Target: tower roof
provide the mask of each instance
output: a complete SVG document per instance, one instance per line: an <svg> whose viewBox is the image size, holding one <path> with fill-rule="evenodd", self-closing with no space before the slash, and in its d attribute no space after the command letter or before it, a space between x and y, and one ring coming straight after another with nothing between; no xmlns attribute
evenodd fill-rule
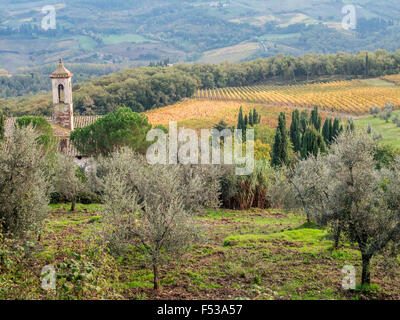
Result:
<svg viewBox="0 0 400 320"><path fill-rule="evenodd" d="M65 67L63 63L62 58L60 58L58 67L50 76L50 78L68 78L73 76L73 74L67 69Z"/></svg>

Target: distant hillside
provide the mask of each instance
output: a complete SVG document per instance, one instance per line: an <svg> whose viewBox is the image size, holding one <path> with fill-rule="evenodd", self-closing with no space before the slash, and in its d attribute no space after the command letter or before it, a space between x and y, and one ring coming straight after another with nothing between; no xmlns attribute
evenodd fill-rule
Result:
<svg viewBox="0 0 400 320"><path fill-rule="evenodd" d="M154 0L150 1L134 0L1 0L0 5L0 68L12 73L21 67L35 67L56 62L61 55L66 62L115 64L125 66L142 66L168 58L173 62L219 62L227 60L232 62L243 61L275 55L280 52L292 55L301 55L307 53L325 53L342 51L352 53L362 50L386 49L392 51L400 49L398 38L400 30L400 2L396 0L358 0L351 1L355 9L357 25L355 30L343 30L342 23L344 16L342 9L349 3L345 0L262 0L208 0ZM46 14L41 9L52 4L56 11L56 29L44 30L40 27Z"/></svg>
<svg viewBox="0 0 400 320"><path fill-rule="evenodd" d="M315 54L298 57L279 55L269 58L234 64L178 64L166 67L159 66L127 69L121 72L100 77L84 83L74 83L73 87L75 113L91 115L108 113L121 106L126 106L137 112L142 112L166 106L193 96L197 90L207 89L207 96L197 94L199 98L207 98L209 93L219 97L221 91L213 90L217 88L242 87L268 84L281 85L315 82L327 82L333 78L341 78L345 80L368 77L373 78L399 73L400 52L390 53L380 50L374 53L362 52L356 55L344 54L317 55ZM378 79L360 83L345 83L342 87L329 85L331 91L317 86L299 86L300 100L289 95L298 95L298 91L294 91L280 101L278 105L318 105L341 110L345 107L354 112L361 112L370 102L381 106L386 98L397 104L399 103L397 93L389 90L384 86L395 86L392 82ZM0 99L0 109L9 115L36 114L51 114L52 106L50 93L9 99ZM251 92L241 101L268 103L257 93ZM351 100L346 102L339 92L346 89ZM312 97L319 91L324 98L317 100ZM280 91L286 95L284 87L268 91ZM3 77L5 82L11 81L14 77ZM34 80L26 82L28 86L36 84Z"/></svg>

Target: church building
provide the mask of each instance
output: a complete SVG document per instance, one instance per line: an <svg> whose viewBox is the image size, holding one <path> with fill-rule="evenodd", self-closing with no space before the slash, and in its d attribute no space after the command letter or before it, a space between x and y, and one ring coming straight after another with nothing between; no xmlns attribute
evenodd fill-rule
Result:
<svg viewBox="0 0 400 320"><path fill-rule="evenodd" d="M59 151L65 154L78 158L82 157L72 145L69 140L71 132L76 128L82 128L88 126L101 117L102 116L78 116L74 115L73 102L72 79L73 75L69 70L65 68L63 61L60 58L58 67L50 76L52 84L53 113L51 117L45 117L53 127L54 135L60 140ZM16 117L6 118L5 129L5 135L7 136L11 135L15 125Z"/></svg>

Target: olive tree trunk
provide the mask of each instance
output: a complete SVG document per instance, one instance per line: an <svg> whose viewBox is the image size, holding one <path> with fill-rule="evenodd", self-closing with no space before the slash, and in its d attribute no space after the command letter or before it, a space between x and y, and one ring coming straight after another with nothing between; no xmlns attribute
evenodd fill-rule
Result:
<svg viewBox="0 0 400 320"><path fill-rule="evenodd" d="M154 287L153 287L155 291L159 290L159 275L158 266L155 264L153 264L154 283Z"/></svg>
<svg viewBox="0 0 400 320"><path fill-rule="evenodd" d="M370 261L372 257L371 255L363 254L362 255L362 276L361 285L368 284L369 286L370 282Z"/></svg>
<svg viewBox="0 0 400 320"><path fill-rule="evenodd" d="M76 202L74 199L71 204L71 208L70 211L73 212L75 211Z"/></svg>
<svg viewBox="0 0 400 320"><path fill-rule="evenodd" d="M341 233L342 229L342 225L340 221L338 221L337 224L334 237L334 248L337 249L338 249L340 241Z"/></svg>

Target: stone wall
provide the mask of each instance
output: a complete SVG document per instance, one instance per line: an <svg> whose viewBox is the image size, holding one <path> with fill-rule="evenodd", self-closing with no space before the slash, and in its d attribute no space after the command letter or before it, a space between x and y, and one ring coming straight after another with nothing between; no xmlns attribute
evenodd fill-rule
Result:
<svg viewBox="0 0 400 320"><path fill-rule="evenodd" d="M73 105L71 104L56 104L54 107L53 117L53 121L57 124L66 129L70 130L74 130L73 117Z"/></svg>

